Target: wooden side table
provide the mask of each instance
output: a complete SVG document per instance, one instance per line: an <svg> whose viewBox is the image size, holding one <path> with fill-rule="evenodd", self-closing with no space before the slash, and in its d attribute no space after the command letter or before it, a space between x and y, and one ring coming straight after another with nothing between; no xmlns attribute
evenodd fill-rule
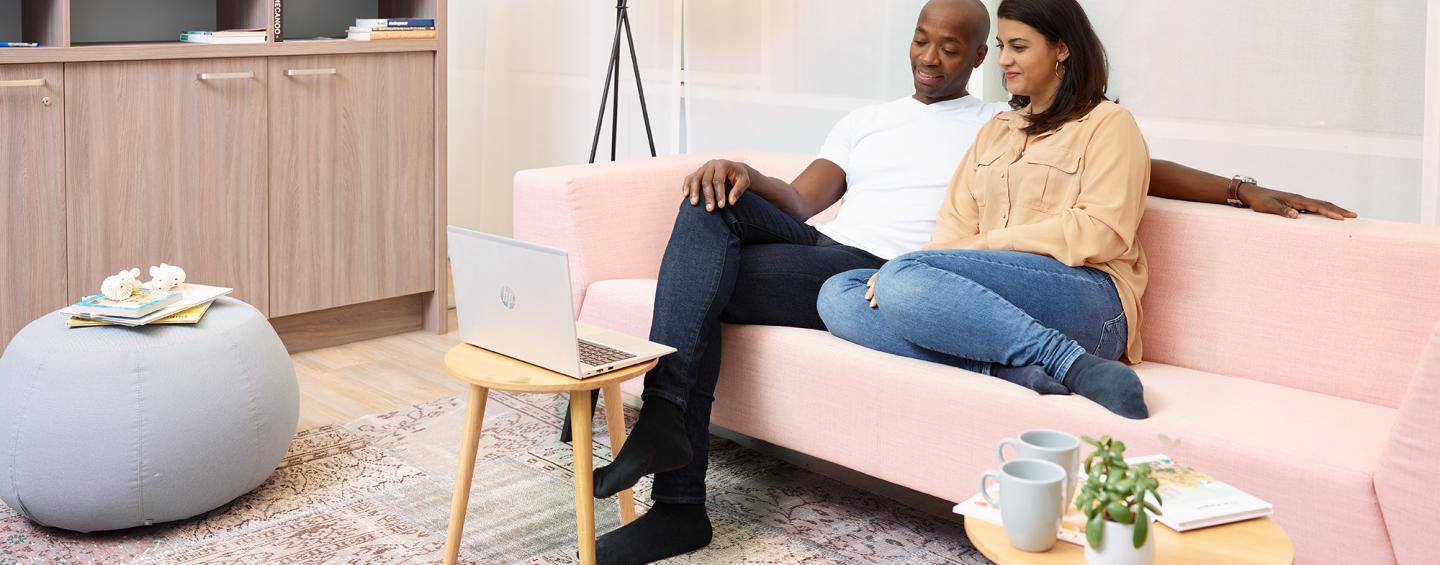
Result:
<svg viewBox="0 0 1440 565"><path fill-rule="evenodd" d="M444 564L451 565L457 560L489 389L527 393L569 393L573 433L575 502L579 553L583 565L594 565L596 558L592 455L592 418L589 392L598 389L604 394L606 418L613 453L619 452L625 440L625 433L620 384L643 374L655 366L656 360L582 380L563 375L467 344L459 344L447 352L444 362L452 375L469 384L467 411L445 548ZM628 489L618 494L622 523L628 524L636 517L632 491Z"/></svg>
<svg viewBox="0 0 1440 565"><path fill-rule="evenodd" d="M1291 565L1294 560L1294 549L1291 541L1283 529L1269 517L1179 533L1157 522L1152 529L1152 535L1156 535L1156 564L1207 565L1220 563L1240 565ZM965 518L964 522L966 533L972 543L983 555L1000 565L1085 564L1084 547L1060 541L1049 551L1040 553L1024 552L1011 546L1002 526L976 519Z"/></svg>

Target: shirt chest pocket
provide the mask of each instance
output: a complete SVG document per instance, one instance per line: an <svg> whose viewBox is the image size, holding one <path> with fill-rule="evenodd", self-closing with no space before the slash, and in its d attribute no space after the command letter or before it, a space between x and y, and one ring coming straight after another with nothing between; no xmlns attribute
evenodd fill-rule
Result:
<svg viewBox="0 0 1440 565"><path fill-rule="evenodd" d="M1023 176L1016 192L1017 204L1035 210L1048 213L1056 213L1066 208L1073 207L1077 200L1080 189L1080 176L1081 156L1064 150L1045 150L1025 155L1022 162Z"/></svg>
<svg viewBox="0 0 1440 565"><path fill-rule="evenodd" d="M1003 191L1008 184L1006 180L1011 159L1001 159L1008 154L1004 149L995 149L978 157L974 169L974 185L971 190L978 207L984 208L989 200L998 197L989 193L997 187Z"/></svg>

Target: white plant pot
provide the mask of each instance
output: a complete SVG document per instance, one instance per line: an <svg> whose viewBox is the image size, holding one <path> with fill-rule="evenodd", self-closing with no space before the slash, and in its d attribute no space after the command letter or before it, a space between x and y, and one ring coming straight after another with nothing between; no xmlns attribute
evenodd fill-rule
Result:
<svg viewBox="0 0 1440 565"><path fill-rule="evenodd" d="M1106 520L1101 546L1092 548L1087 541L1085 549L1086 562L1090 565L1152 565L1155 561L1155 527L1153 521L1149 524L1149 534L1143 546L1137 549L1133 544L1134 526Z"/></svg>

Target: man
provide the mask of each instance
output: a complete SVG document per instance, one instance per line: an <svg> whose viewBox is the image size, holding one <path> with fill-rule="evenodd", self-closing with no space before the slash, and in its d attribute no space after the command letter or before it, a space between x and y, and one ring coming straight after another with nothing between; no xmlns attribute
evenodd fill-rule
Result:
<svg viewBox="0 0 1440 565"><path fill-rule="evenodd" d="M692 551L710 543L711 527L704 507L710 412L720 364L720 322L775 325L825 329L815 307L820 286L832 275L856 268L878 268L888 259L920 248L929 238L949 180L981 126L1008 105L982 103L964 90L972 70L985 61L990 21L979 0L933 0L922 10L910 51L915 90L913 97L857 110L836 125L813 163L790 184L764 175L745 164L712 160L683 181L683 200L660 270L650 339L677 348L646 376L643 410L627 442L613 464L595 470L595 496L608 497L635 484L644 475L655 473L652 509L636 521L600 538L597 549L600 563L646 563ZM1151 193L1160 197L1224 203L1232 181L1161 160L1153 163ZM1244 183L1238 198L1257 211L1297 217L1300 209L1338 219L1355 215L1328 203ZM1045 393L1068 394L1062 385L1040 373L1015 370L994 375ZM811 227L803 222L843 198L844 203L833 223Z"/></svg>

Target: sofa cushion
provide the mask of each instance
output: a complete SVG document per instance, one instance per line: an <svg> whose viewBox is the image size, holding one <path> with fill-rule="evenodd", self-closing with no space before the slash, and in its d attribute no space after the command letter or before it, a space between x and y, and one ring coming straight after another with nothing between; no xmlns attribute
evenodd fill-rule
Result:
<svg viewBox="0 0 1440 565"><path fill-rule="evenodd" d="M712 421L719 425L945 499L958 501L975 493L978 473L995 465L992 445L1001 438L1031 428L1053 428L1094 435L1107 433L1125 440L1131 454L1166 453L1276 504L1276 517L1297 541L1298 561L1385 562L1391 559L1386 547L1348 543L1333 531L1364 532L1365 539L1384 539L1386 534L1372 486L1372 473L1396 415L1392 408L1267 383L1147 362L1137 367L1146 387L1152 418L1142 421L1125 420L1080 397L1041 397L1013 385L957 369L871 351L818 331L762 326L726 326L723 371ZM583 321L639 335L648 335L654 280L613 280L591 285L581 314Z"/></svg>
<svg viewBox="0 0 1440 565"><path fill-rule="evenodd" d="M1145 356L1148 360L1241 377L1397 408L1440 314L1440 293L1435 292L1434 273L1440 272L1440 231L1433 227L1359 219L1339 222L1313 216L1293 220L1219 206L1150 198L1139 234L1149 261L1149 286L1143 299Z"/></svg>

